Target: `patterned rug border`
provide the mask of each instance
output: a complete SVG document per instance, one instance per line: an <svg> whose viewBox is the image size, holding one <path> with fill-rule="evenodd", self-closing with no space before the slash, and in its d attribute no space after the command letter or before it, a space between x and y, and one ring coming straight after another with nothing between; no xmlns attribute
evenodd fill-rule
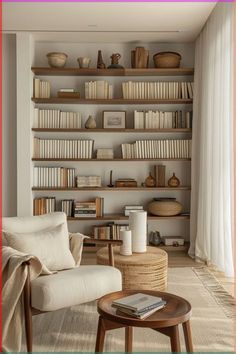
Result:
<svg viewBox="0 0 236 354"><path fill-rule="evenodd" d="M217 279L210 271L210 270L203 266L201 267L192 267L193 272L194 272L201 281L203 285L208 291L210 294L215 300L217 304L221 307L225 314L228 318L236 318L236 303L234 297L227 292L225 288L221 285Z"/></svg>

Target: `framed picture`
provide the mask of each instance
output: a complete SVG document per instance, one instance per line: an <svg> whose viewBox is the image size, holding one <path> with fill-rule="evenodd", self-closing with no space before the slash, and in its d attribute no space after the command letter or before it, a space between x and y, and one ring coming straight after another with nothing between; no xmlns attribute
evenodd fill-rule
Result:
<svg viewBox="0 0 236 354"><path fill-rule="evenodd" d="M103 111L103 128L106 129L121 129L126 127L126 111Z"/></svg>

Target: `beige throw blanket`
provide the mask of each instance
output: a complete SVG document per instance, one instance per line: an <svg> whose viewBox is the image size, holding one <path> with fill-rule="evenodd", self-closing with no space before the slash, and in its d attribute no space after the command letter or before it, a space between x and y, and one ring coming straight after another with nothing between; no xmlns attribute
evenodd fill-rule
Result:
<svg viewBox="0 0 236 354"><path fill-rule="evenodd" d="M19 352L21 347L22 329L24 324L23 319L24 318L22 296L23 289L27 278L27 266L23 263L30 260L30 279L33 280L41 274L51 274L50 270L47 270L45 266L40 261L40 260L32 255L24 254L7 246L3 246L2 251L2 338L3 352ZM70 246L72 254L75 260L75 267L80 264L83 245L83 240L86 236L77 233L75 234L70 234Z"/></svg>
<svg viewBox="0 0 236 354"><path fill-rule="evenodd" d="M30 255L24 254L4 245L2 252L2 272L3 276L2 283L2 334L3 352L19 352L21 345L23 318L23 305L21 296L27 277L27 266L23 263L30 260L30 276L31 280L35 279L42 271L42 264L38 259Z"/></svg>

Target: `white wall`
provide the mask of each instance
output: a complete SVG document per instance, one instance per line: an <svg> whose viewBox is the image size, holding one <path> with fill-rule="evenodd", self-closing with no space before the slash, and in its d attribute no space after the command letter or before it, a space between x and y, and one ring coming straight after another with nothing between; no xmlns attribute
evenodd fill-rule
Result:
<svg viewBox="0 0 236 354"><path fill-rule="evenodd" d="M4 35L4 85L3 138L3 215L16 215L16 197L17 193L16 186L16 100L14 91L16 87L16 72L15 68L16 62L15 40L14 36ZM92 66L96 65L97 50L102 49L104 59L108 65L110 53L119 51L122 55L121 65L130 67L130 50L134 48L133 44L109 43L88 43L53 43L40 41L35 43L35 53L28 53L35 66L47 66L46 55L49 51L66 51L69 55L69 61L68 66L77 66L76 57L90 55L93 60ZM102 175L105 185L109 180L109 170L114 169L114 179L121 177L133 177L142 182L156 163L145 162L139 163L134 162L132 166L123 162L119 164L115 163L93 164L84 163L77 166L73 163L66 162L53 164L66 166L76 167L81 174L95 172ZM98 196L106 197L106 212L118 212L121 206L130 202L136 204L140 202L146 203L157 195L151 192L139 193L116 194L107 192L103 193L99 192ZM194 43L177 44L173 43L146 45L150 51L150 66L152 66L152 55L158 51L169 50L180 52L183 57L182 66L192 67L194 63ZM189 221L173 221L169 222L157 221L149 223L150 229L158 229L162 235L179 234L189 239ZM96 140L96 145L101 147L102 143L108 146L112 144L118 145L120 142L133 140L134 136L127 135L114 137L102 134L97 134L92 137ZM189 184L190 179L189 168L185 169L178 161L171 164L166 162L168 178L174 171L181 179L182 184ZM97 120L101 121L101 111L108 106L71 106L59 107L69 110L83 110L84 121L89 113L96 115ZM57 199L95 197L95 193L80 193L76 192L60 193L47 193L33 192L32 197L48 195L56 195ZM80 85L86 78L81 77L77 78L69 77L54 78L50 77L50 81L52 81L54 94L59 86L72 86L80 80ZM189 192L174 192L170 193L158 193L158 196L174 196L185 205L185 211L189 210ZM32 198L29 205L28 197L32 185L28 184L27 198L22 197L18 202L18 207L22 206L21 210L32 210ZM70 223L70 230L87 231L91 221L79 223L75 222ZM136 107L112 106L108 109L125 109L132 112ZM23 179L24 172L27 177L32 172L30 168L25 171L19 166L20 173ZM28 108L25 117L21 113L21 119L30 121ZM31 122L28 126L26 134L29 139L29 131L32 126L32 116ZM170 109L180 109L185 107L174 106ZM47 163L37 163L33 165L47 165ZM28 156L26 165L30 163ZM18 185L24 186L24 181ZM147 110L150 106L143 106ZM121 78L116 79L119 83ZM117 203L114 203L114 196ZM27 77L25 81L29 82ZM164 109L169 108L161 106ZM86 133L83 137L87 137Z"/></svg>
<svg viewBox="0 0 236 354"><path fill-rule="evenodd" d="M2 78L2 85L3 95L2 100L3 104L2 113L2 150L3 151L2 158L2 212L3 216L15 216L17 213L17 175L16 142L16 36L13 34L3 34L3 46L2 51L3 55Z"/></svg>

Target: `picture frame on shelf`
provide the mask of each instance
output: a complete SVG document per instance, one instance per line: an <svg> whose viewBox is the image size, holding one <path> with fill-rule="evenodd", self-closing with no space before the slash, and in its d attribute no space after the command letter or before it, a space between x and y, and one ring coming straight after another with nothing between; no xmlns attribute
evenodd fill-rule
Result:
<svg viewBox="0 0 236 354"><path fill-rule="evenodd" d="M103 129L125 129L126 125L126 111L103 111Z"/></svg>

